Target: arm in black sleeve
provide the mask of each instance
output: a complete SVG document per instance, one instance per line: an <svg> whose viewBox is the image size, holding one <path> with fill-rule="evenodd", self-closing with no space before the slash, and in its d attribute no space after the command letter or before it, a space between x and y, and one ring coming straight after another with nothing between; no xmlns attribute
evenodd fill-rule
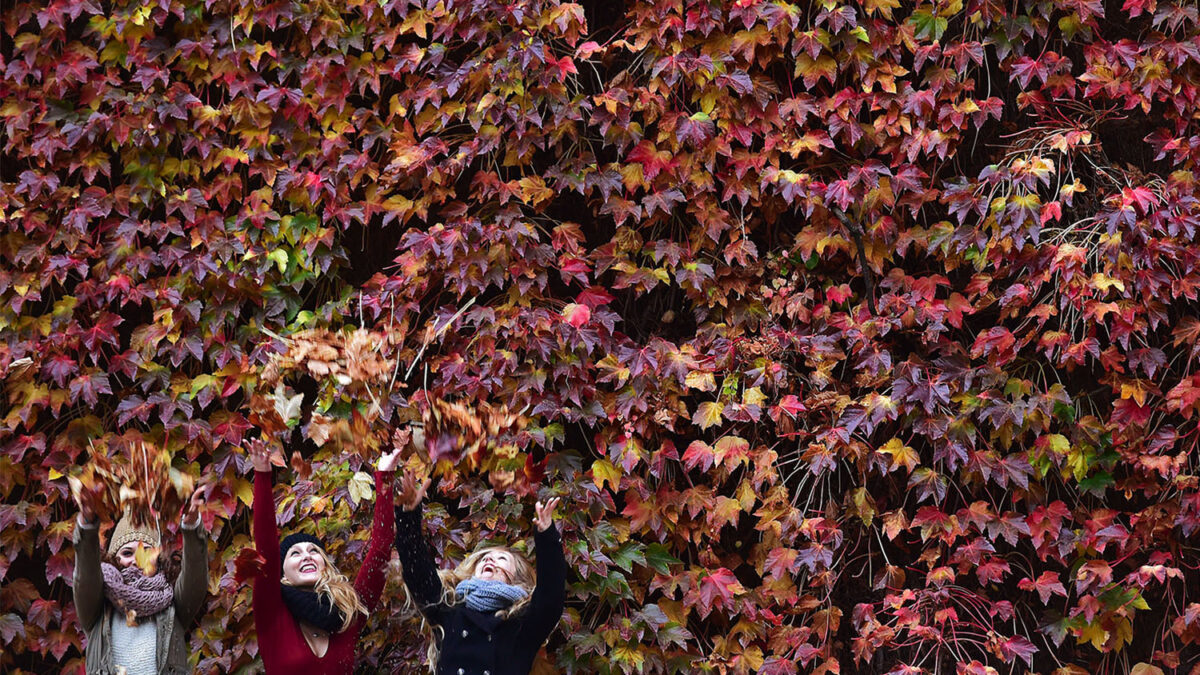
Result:
<svg viewBox="0 0 1200 675"><path fill-rule="evenodd" d="M421 532L421 509L406 511L398 506L395 510L395 537L396 547L402 566L402 574L405 585L418 608L431 623L440 624L445 607L442 597L442 586L429 546Z"/></svg>
<svg viewBox="0 0 1200 675"><path fill-rule="evenodd" d="M551 525L545 532L535 532L537 584L529 604L527 618L522 629L525 638L539 646L545 642L561 617L565 601L566 589L566 564L561 539L556 525Z"/></svg>

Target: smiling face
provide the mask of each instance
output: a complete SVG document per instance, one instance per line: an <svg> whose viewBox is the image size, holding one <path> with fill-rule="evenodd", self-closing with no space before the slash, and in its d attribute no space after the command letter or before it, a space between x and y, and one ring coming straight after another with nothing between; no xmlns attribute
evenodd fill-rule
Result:
<svg viewBox="0 0 1200 675"><path fill-rule="evenodd" d="M504 549L489 549L479 559L475 567L473 576L478 579L493 580L505 583L512 584L515 576L516 566L512 553Z"/></svg>
<svg viewBox="0 0 1200 675"><path fill-rule="evenodd" d="M326 565L325 556L321 550L316 544L309 542L303 542L292 545L287 551L283 561L283 573L284 581L292 586L303 587L312 587L319 581Z"/></svg>

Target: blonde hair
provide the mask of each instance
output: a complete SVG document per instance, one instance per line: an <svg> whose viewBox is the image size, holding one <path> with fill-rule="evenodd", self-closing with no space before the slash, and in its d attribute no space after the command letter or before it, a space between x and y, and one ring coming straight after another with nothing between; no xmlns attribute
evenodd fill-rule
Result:
<svg viewBox="0 0 1200 675"><path fill-rule="evenodd" d="M528 606L536 585L536 575L535 568L523 554L507 546L488 546L476 550L453 569L437 571L442 585L442 602L448 605L460 604L455 590L459 583L474 576L475 570L482 558L490 552L501 551L509 554L514 564L514 572L510 584L526 590L526 595L506 609L497 611L494 615L503 620L518 615ZM427 651L427 658L431 673L436 673L440 652L440 644L444 636L444 629L440 626L433 626L422 618L422 625L429 627L436 639L430 641Z"/></svg>
<svg viewBox="0 0 1200 675"><path fill-rule="evenodd" d="M351 582L337 568L333 561L324 550L318 547L316 550L324 561L324 565L317 581L313 587L314 592L325 597L334 606L341 612L343 619L341 631L347 630L355 620L357 614L361 613L364 617L369 616L368 609L362 601ZM284 578L283 583L293 585Z"/></svg>
<svg viewBox="0 0 1200 675"><path fill-rule="evenodd" d="M498 611L494 614L501 619L506 619L522 612L528 604L536 584L536 573L534 567L521 553L505 546L490 546L476 550L452 570L440 570L439 576L443 585L443 600L451 605L459 603L455 590L459 583L474 576L476 568L483 557L492 552L507 552L514 563L513 577L509 580L510 584L522 588L526 591L526 596L512 605L507 609Z"/></svg>

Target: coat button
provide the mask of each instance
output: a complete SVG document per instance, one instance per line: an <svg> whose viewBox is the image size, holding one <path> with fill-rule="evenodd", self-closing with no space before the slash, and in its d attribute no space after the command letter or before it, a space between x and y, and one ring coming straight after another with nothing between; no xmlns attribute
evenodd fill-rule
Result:
<svg viewBox="0 0 1200 675"><path fill-rule="evenodd" d="M459 668L457 671L457 675L464 675L465 672L463 668Z"/></svg>
<svg viewBox="0 0 1200 675"><path fill-rule="evenodd" d="M489 670L484 670L483 673L483 675L491 675Z"/></svg>
<svg viewBox="0 0 1200 675"><path fill-rule="evenodd" d="M462 629L462 637L465 638L469 636L468 630L464 629L463 631Z"/></svg>
<svg viewBox="0 0 1200 675"><path fill-rule="evenodd" d="M492 636L490 633L487 637L487 641L490 642L492 641ZM489 675L487 674L485 673L485 675Z"/></svg>

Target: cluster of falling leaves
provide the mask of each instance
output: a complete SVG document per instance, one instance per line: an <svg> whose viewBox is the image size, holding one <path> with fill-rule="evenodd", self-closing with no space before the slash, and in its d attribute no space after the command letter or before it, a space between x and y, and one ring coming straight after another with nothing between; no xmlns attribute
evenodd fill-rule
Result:
<svg viewBox="0 0 1200 675"><path fill-rule="evenodd" d="M68 477L72 493L79 504L97 515L112 515L123 514L135 528L158 528L159 514L180 512L196 487L192 476L171 467L171 452L142 439L123 439L124 452L114 457L108 452L107 443L93 444L90 459L76 474Z"/></svg>
<svg viewBox="0 0 1200 675"><path fill-rule="evenodd" d="M515 472L496 468L497 461L491 461L489 449L497 451L500 459L517 455L514 446L499 444L498 440L524 428L527 419L503 406L482 402L452 401L431 397L423 390L412 397L411 408L399 411L393 422L404 427L379 425L379 401L396 381L398 362L386 356L402 343L404 331L373 331L359 328L345 333L321 329L301 331L285 339L286 350L271 361L262 373L261 382L275 387L273 395L254 394L250 399L250 421L269 436L285 431L301 416L302 394L292 395L283 385L284 376L303 373L321 381L330 377L349 392L366 395L372 402L364 412L356 411L348 419L312 411L304 434L319 447L331 442L354 451L364 458L377 454L387 442L403 452L415 469L421 464L427 470L445 461L450 467L466 463L468 469L489 469L489 481L498 489L508 488L515 480ZM413 445L408 421L419 427L418 442ZM272 453L273 463L283 466L282 453ZM305 464L296 456L292 457L293 468Z"/></svg>
<svg viewBox="0 0 1200 675"><path fill-rule="evenodd" d="M494 406L485 402L468 403L447 401L443 399L416 397L423 422L424 444L430 460L436 462L446 459L456 464L465 458L474 458L490 443L502 435L525 427L525 417L511 412L505 405Z"/></svg>
<svg viewBox="0 0 1200 675"><path fill-rule="evenodd" d="M332 441L343 447L352 447L363 457L377 451L381 440L372 428L380 413L379 395L395 378L395 361L383 354L402 337L396 333L373 331L359 328L346 332L317 329L305 330L284 338L286 350L272 359L261 375L261 383L275 388L272 395L254 394L249 398L250 421L268 437L276 436L290 428L302 415L303 394L290 394L282 382L286 375L305 374L321 382L330 378L351 395L364 395L372 401L365 414L357 413L349 420L337 418L313 411L305 434L319 447ZM282 466L282 458L272 452L273 462ZM293 465L302 460L294 455Z"/></svg>
<svg viewBox="0 0 1200 675"><path fill-rule="evenodd" d="M395 362L383 355L384 350L393 346L403 335L359 328L348 332L337 332L325 329L314 329L298 332L286 338L287 350L270 361L262 373L261 381L268 386L277 384L285 374L301 370L320 381L328 376L344 387L367 389L372 386L385 385L395 375Z"/></svg>

